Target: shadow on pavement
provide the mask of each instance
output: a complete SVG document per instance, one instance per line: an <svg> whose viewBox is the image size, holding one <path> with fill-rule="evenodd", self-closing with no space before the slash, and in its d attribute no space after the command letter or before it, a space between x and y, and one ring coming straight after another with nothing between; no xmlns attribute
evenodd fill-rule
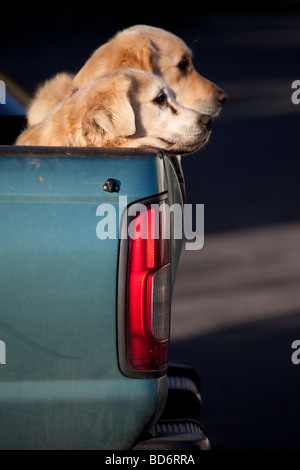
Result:
<svg viewBox="0 0 300 470"><path fill-rule="evenodd" d="M176 341L171 344L171 360L196 366L201 376L203 407L199 417L206 429L213 449L252 449L273 450L300 449L300 422L299 418L300 400L300 365L293 365L291 358L293 351L291 347L292 342L299 337L300 317L300 306L299 310L288 315L283 312L281 316L271 320L263 320L228 328L220 329L201 336Z"/></svg>

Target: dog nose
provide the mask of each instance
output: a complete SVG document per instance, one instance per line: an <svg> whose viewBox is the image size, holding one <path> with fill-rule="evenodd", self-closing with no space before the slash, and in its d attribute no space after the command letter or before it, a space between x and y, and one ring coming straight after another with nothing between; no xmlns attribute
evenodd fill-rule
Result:
<svg viewBox="0 0 300 470"><path fill-rule="evenodd" d="M199 118L199 122L206 127L207 127L208 130L210 130L212 126L212 116L207 114L200 114Z"/></svg>
<svg viewBox="0 0 300 470"><path fill-rule="evenodd" d="M223 105L228 98L228 97L227 93L223 90L220 90L217 95L217 99L220 104Z"/></svg>

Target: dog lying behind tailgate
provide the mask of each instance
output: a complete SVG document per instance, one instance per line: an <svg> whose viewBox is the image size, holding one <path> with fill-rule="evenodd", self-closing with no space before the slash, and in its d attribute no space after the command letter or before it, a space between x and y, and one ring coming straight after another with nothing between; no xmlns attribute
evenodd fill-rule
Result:
<svg viewBox="0 0 300 470"><path fill-rule="evenodd" d="M182 105L216 117L220 112L227 97L226 93L215 84L202 76L195 70L192 60L192 52L184 42L177 36L161 28L143 25L136 25L122 31L109 41L96 50L75 77L66 73L60 73L41 86L34 97L27 114L28 124L30 126L41 122L58 103L71 95L74 89L78 89L97 77L115 69L126 67L144 70L161 76L175 92L177 101Z"/></svg>
<svg viewBox="0 0 300 470"><path fill-rule="evenodd" d="M16 145L61 146L114 147L137 147L148 146L160 148L169 153L181 154L194 152L205 144L209 138L212 120L211 116L183 107L177 103L173 92L163 79L147 72L134 69L125 68L110 72L93 80L83 87L62 103L40 123L25 130L17 140Z"/></svg>

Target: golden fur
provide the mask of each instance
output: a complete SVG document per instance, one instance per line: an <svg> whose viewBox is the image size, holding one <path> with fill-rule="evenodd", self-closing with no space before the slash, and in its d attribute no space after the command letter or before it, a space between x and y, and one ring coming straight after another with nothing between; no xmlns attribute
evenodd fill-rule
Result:
<svg viewBox="0 0 300 470"><path fill-rule="evenodd" d="M193 67L191 51L179 37L161 28L143 25L137 25L117 33L111 40L100 47L95 51L82 68L75 76L67 73L60 73L42 85L38 90L32 101L27 113L28 125L31 126L42 121L55 106L64 99L70 96L74 90L80 88L97 77L115 69L126 67L144 70L161 76L175 92L177 101L182 105L216 117L219 113L227 97L226 93L215 84L202 76Z"/></svg>
<svg viewBox="0 0 300 470"><path fill-rule="evenodd" d="M201 114L195 110L186 108L178 104L172 91L164 80L157 76L141 70L122 68L108 73L90 81L71 96L59 104L42 122L27 129L17 139L16 145L53 146L121 147L135 147L150 146L160 148L170 153L181 154L193 152L203 146L209 137L212 119L209 115Z"/></svg>

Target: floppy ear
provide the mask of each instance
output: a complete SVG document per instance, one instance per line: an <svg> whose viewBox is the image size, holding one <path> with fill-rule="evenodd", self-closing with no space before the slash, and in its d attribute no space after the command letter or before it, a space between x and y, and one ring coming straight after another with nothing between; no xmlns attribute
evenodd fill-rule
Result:
<svg viewBox="0 0 300 470"><path fill-rule="evenodd" d="M87 145L103 146L113 142L117 142L118 138L127 137L133 135L136 131L134 111L130 103L129 94L131 86L131 82L127 77L120 78L115 82L108 78L109 85L107 88L107 82L104 89L99 91L95 97L90 101L82 120L82 133Z"/></svg>
<svg viewBox="0 0 300 470"><path fill-rule="evenodd" d="M153 72L152 59L153 59L154 51L153 47L147 38L146 38L140 33L135 31L127 32L126 38L124 34L123 40L119 47L118 47L115 59L115 68L122 68L126 67L138 69L143 70L149 72Z"/></svg>
<svg viewBox="0 0 300 470"><path fill-rule="evenodd" d="M120 32L111 40L97 49L74 78L73 82L74 88L80 88L95 78L112 70L126 67L144 70L149 72L153 72L152 61L155 51L151 43L142 33L135 31L129 31L125 30Z"/></svg>

